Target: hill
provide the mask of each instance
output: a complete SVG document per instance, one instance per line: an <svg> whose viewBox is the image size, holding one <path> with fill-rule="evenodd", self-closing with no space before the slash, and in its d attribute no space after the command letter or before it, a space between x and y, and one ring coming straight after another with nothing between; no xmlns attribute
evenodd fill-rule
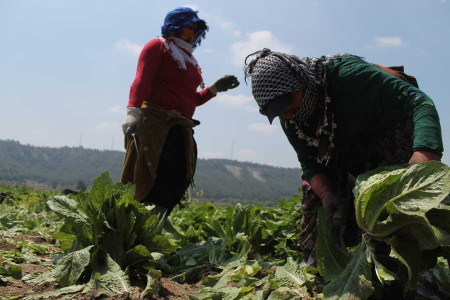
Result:
<svg viewBox="0 0 450 300"><path fill-rule="evenodd" d="M56 189L65 188L75 188L80 181L90 186L95 178L105 170L109 171L115 181L119 180L125 153L120 151L114 151L87 149L80 147L67 147L55 148L24 145L12 140L0 140L0 182L35 185ZM199 159L195 177L196 187L192 191L195 197L218 203L249 202L264 204L275 204L279 197L289 197L296 193L299 186L300 168L282 168L259 164L222 159Z"/></svg>

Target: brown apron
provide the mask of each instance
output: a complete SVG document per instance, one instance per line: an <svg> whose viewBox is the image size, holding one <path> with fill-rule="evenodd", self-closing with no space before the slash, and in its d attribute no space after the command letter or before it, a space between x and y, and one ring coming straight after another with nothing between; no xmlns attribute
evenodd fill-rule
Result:
<svg viewBox="0 0 450 300"><path fill-rule="evenodd" d="M131 183L136 185L135 199L140 202L148 196L155 182L159 161L165 142L168 133L171 128L176 125L181 125L184 131L186 150L186 180L191 181L194 175L196 162L196 156L194 148L193 132L192 128L197 125L193 120L173 110L166 110L152 103L144 102L141 108L137 138L138 154L136 150L133 137L125 136L125 142L126 154L121 179L121 183Z"/></svg>

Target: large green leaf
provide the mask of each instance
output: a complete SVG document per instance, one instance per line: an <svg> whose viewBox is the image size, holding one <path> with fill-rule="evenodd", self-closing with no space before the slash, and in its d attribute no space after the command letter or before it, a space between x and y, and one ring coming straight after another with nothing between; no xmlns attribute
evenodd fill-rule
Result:
<svg viewBox="0 0 450 300"><path fill-rule="evenodd" d="M236 269L234 271L231 275L231 280L235 281L239 281L247 278L255 276L262 268L257 261L254 261L253 264L247 264Z"/></svg>
<svg viewBox="0 0 450 300"><path fill-rule="evenodd" d="M421 251L418 244L416 240L406 237L397 235L393 237L391 244L391 256L392 256L398 259L406 266L408 273L408 280L407 285L408 289L413 290L417 287L418 276L421 271Z"/></svg>
<svg viewBox="0 0 450 300"><path fill-rule="evenodd" d="M90 249L94 246L90 246L81 250L73 252L68 254L58 261L58 263L54 271L54 277L62 287L67 287L75 284L78 280L80 276L85 270L85 268L89 265L90 259Z"/></svg>
<svg viewBox="0 0 450 300"><path fill-rule="evenodd" d="M324 291L324 300L333 299L350 299L354 300L361 299L361 300L368 299L374 290L371 280L371 265L369 261L369 257L366 246L364 241L363 241L343 272L334 280L325 286Z"/></svg>
<svg viewBox="0 0 450 300"><path fill-rule="evenodd" d="M362 229L372 235L380 237L386 236L392 233L391 231L380 232L375 230L378 223L387 220L389 216L389 212L393 214L397 212L412 215L424 217L429 210L438 206L450 191L450 168L442 163L434 161L416 164L408 168L393 170L391 166L387 172L382 169L377 169L367 174L364 174L358 177L357 184L354 190L355 196L355 210L358 225Z"/></svg>
<svg viewBox="0 0 450 300"><path fill-rule="evenodd" d="M9 264L7 264L3 266L1 264L0 267L0 277L8 277L10 276L16 279L21 279L22 275L22 268L20 265L13 263Z"/></svg>
<svg viewBox="0 0 450 300"><path fill-rule="evenodd" d="M127 207L130 202L134 201L135 190L135 186L131 184L127 184L117 183L113 186L113 197L118 199L117 202L116 206L118 207L122 205L126 206Z"/></svg>
<svg viewBox="0 0 450 300"><path fill-rule="evenodd" d="M54 211L72 225L78 228L82 228L84 226L88 225L87 216L83 213L77 209L77 201L70 198L66 196L55 196L48 200L47 203L50 209Z"/></svg>
<svg viewBox="0 0 450 300"><path fill-rule="evenodd" d="M101 210L105 202L111 200L113 193L113 182L109 174L109 172L105 171L100 176L95 179L92 189L90 191L90 198L93 204L97 209Z"/></svg>
<svg viewBox="0 0 450 300"><path fill-rule="evenodd" d="M374 265L375 269L375 273L378 279L382 285L390 285L393 281L397 279L397 275L381 263L376 257L375 253L368 247L367 251L370 258Z"/></svg>
<svg viewBox="0 0 450 300"><path fill-rule="evenodd" d="M315 276L307 272L307 268L300 268L299 263L295 261L291 256L287 260L285 265L277 267L275 274L275 279L279 285L279 286L297 288L304 286L306 282L313 280Z"/></svg>
<svg viewBox="0 0 450 300"><path fill-rule="evenodd" d="M210 219L211 223L206 224L209 225L214 232L215 232L217 237L224 239L222 240L227 240L227 235L225 229L221 223L216 218L212 218Z"/></svg>
<svg viewBox="0 0 450 300"><path fill-rule="evenodd" d="M152 238L150 243L146 243L145 245L148 249L149 251L154 252L159 252L165 254L169 254L175 252L176 248L176 246L170 243L170 242L167 237L161 235L157 235Z"/></svg>
<svg viewBox="0 0 450 300"><path fill-rule="evenodd" d="M97 294L105 294L109 296L114 296L123 294L125 292L130 292L131 288L129 277L125 272L121 270L120 266L106 253L105 262L97 261L96 267L93 271L94 289L97 290Z"/></svg>
<svg viewBox="0 0 450 300"><path fill-rule="evenodd" d="M262 279L255 278L262 268L262 267L258 261L247 261L243 258L240 260L234 260L223 266L223 270L220 274L207 276L204 280L199 294L195 296L191 296L190 299L265 299L271 290L273 277L272 273L268 276Z"/></svg>
<svg viewBox="0 0 450 300"><path fill-rule="evenodd" d="M198 278L199 274L203 274L211 270L211 267L207 264L204 264L200 265L196 265L190 268L186 269L181 273L171 277L172 280L177 282L180 283L184 283L191 282L194 277Z"/></svg>
<svg viewBox="0 0 450 300"><path fill-rule="evenodd" d="M446 247L450 247L450 206L442 203L440 205L430 210L426 213L426 217L429 222L433 227L437 238L442 246Z"/></svg>
<svg viewBox="0 0 450 300"><path fill-rule="evenodd" d="M286 287L280 287L271 293L267 299L268 300L300 300L311 299L309 296L307 291L303 288L298 288L294 289Z"/></svg>
<svg viewBox="0 0 450 300"><path fill-rule="evenodd" d="M53 271L46 271L48 272L40 273L42 274L32 272L21 278L22 281L36 286L51 283L56 281L53 275Z"/></svg>
<svg viewBox="0 0 450 300"><path fill-rule="evenodd" d="M207 288L203 288L198 295L194 296L190 296L189 299L197 300L204 300L202 299L208 300L212 300L210 299L217 300L230 300L239 299L240 290L242 290L240 288L230 287L222 287L224 288L217 289Z"/></svg>
<svg viewBox="0 0 450 300"><path fill-rule="evenodd" d="M52 237L59 242L61 249L65 252L69 251L72 247L73 244L76 239L76 237L75 235L66 233L62 231L58 232L56 232L52 234Z"/></svg>
<svg viewBox="0 0 450 300"><path fill-rule="evenodd" d="M379 237L386 237L397 232L402 232L403 235L408 235L415 238L419 244L420 249L426 249L430 250L443 245L450 245L450 240L449 233L432 225L426 216L411 214L406 214L397 210L395 207L391 206L386 210L390 214L387 219L376 223L372 232L372 236Z"/></svg>
<svg viewBox="0 0 450 300"><path fill-rule="evenodd" d="M440 258L438 264L431 270L432 276L436 279L439 291L444 295L449 298L450 298L450 270L447 263L442 259L444 258Z"/></svg>
<svg viewBox="0 0 450 300"><path fill-rule="evenodd" d="M122 266L125 260L125 250L123 244L122 236L120 232L116 231L110 231L108 232L107 232L103 240L102 247L102 249L110 255L112 259L120 265Z"/></svg>
<svg viewBox="0 0 450 300"><path fill-rule="evenodd" d="M147 296L153 296L157 297L159 293L159 290L161 286L161 282L160 279L162 275L162 273L158 270L153 269L149 269L147 276L147 280L146 287L142 293L141 294L141 298L145 298Z"/></svg>
<svg viewBox="0 0 450 300"><path fill-rule="evenodd" d="M132 249L126 252L126 263L128 266L132 266L140 264L144 265L149 262L153 260L153 258L151 254L145 246L141 245L137 245Z"/></svg>
<svg viewBox="0 0 450 300"><path fill-rule="evenodd" d="M234 206L232 217L233 215L233 219L232 221L233 223L232 228L233 226L233 231L235 234L241 231L246 229L248 225L248 219L249 211L247 207L244 207L239 203Z"/></svg>
<svg viewBox="0 0 450 300"><path fill-rule="evenodd" d="M78 204L77 208L86 214L88 221L88 226L92 234L92 244L98 246L103 234L106 230L106 228L111 228L107 221L106 217L103 213L102 210L95 205L91 198L90 193L79 193L77 196Z"/></svg>
<svg viewBox="0 0 450 300"><path fill-rule="evenodd" d="M210 264L215 265L219 264L223 259L225 252L226 242L223 240L219 240L220 242L212 238L209 238L206 242L206 249L208 253L208 259Z"/></svg>
<svg viewBox="0 0 450 300"><path fill-rule="evenodd" d="M335 245L334 240L331 235L325 212L324 212L323 208L320 208L318 214L318 234L316 246L316 254L319 272L324 278L326 282L332 281L338 277L344 270L346 266L350 260L350 256L344 252Z"/></svg>

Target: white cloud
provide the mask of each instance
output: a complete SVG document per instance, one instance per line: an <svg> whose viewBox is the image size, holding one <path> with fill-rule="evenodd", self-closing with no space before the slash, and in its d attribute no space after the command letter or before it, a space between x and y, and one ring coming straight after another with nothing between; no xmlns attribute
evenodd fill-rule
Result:
<svg viewBox="0 0 450 300"><path fill-rule="evenodd" d="M116 131L121 130L120 125L118 122L101 122L103 123L98 124L93 127L94 130L99 131Z"/></svg>
<svg viewBox="0 0 450 300"><path fill-rule="evenodd" d="M231 46L231 50L233 55L233 63L237 66L242 66L247 55L264 48L269 48L274 51L282 52L287 53L292 53L293 49L293 46L280 41L277 37L275 37L271 31L258 31L247 34L248 41L235 43Z"/></svg>
<svg viewBox="0 0 450 300"><path fill-rule="evenodd" d="M126 113L125 109L124 109L123 105L116 104L106 110L108 111L106 112L111 113L125 115Z"/></svg>
<svg viewBox="0 0 450 300"><path fill-rule="evenodd" d="M250 124L247 128L249 129L247 130L263 133L268 134L276 132L279 129L274 125L272 125L268 123L262 123L257 122Z"/></svg>
<svg viewBox="0 0 450 300"><path fill-rule="evenodd" d="M224 94L220 94L216 97L215 101L216 101L223 104L227 106L232 106L234 107L243 106L252 102L252 98L248 96L243 94L233 95Z"/></svg>
<svg viewBox="0 0 450 300"><path fill-rule="evenodd" d="M240 37L241 36L241 32L238 30L233 30L232 33L235 37Z"/></svg>
<svg viewBox="0 0 450 300"><path fill-rule="evenodd" d="M128 40L124 39L120 39L122 40L117 41L115 45L116 49L127 52L127 53L135 55L139 55L143 47L137 44L133 43Z"/></svg>
<svg viewBox="0 0 450 300"><path fill-rule="evenodd" d="M399 48L405 46L405 42L399 37L377 37L373 40L375 41L375 45L376 47L389 48Z"/></svg>
<svg viewBox="0 0 450 300"><path fill-rule="evenodd" d="M211 20L211 21L218 25L220 27L225 30L232 30L234 26L233 22L219 15L211 15L209 16Z"/></svg>
<svg viewBox="0 0 450 300"><path fill-rule="evenodd" d="M442 4L444 4L448 3L448 0L440 0L441 5Z"/></svg>

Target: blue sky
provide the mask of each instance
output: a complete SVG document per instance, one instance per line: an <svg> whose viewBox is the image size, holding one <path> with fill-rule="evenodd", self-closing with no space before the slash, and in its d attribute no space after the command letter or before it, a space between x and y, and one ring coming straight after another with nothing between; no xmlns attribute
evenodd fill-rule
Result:
<svg viewBox="0 0 450 300"><path fill-rule="evenodd" d="M13 139L27 144L48 146L81 146L89 148L123 150L123 137L121 126L128 101L129 88L134 78L139 51L143 45L160 34L160 29L166 12L178 6L189 6L199 10L199 16L208 22L210 30L202 44L194 53L202 68L206 85L211 84L222 75L235 74L241 82L240 87L217 97L197 109L194 117L203 123L195 130L201 158L230 158L286 167L299 167L295 153L288 143L277 121L270 127L266 118L259 114L249 86L244 83L242 66L244 57L251 52L265 47L302 56L317 56L336 53L351 53L365 57L368 61L384 65L404 65L406 72L416 77L422 90L434 100L440 115L445 149L444 162L450 164L450 6L449 0L374 0L323 1L319 0L261 1L169 1L84 1L54 0L40 1L0 0L0 100L1 104L0 139Z"/></svg>

